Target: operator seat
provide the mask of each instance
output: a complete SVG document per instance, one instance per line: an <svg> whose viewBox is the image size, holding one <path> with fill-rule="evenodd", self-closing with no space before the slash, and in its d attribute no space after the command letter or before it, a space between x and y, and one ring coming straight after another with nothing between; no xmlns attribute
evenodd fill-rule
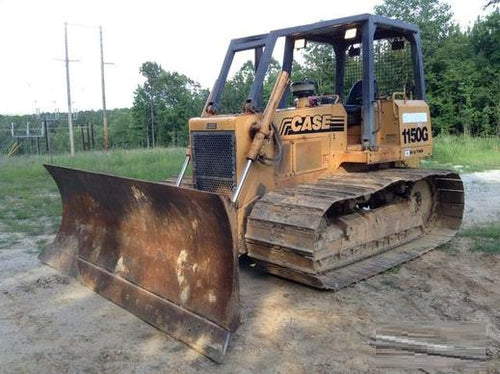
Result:
<svg viewBox="0 0 500 374"><path fill-rule="evenodd" d="M361 120L362 106L363 102L362 95L363 89L362 80L358 80L358 81L354 83L350 90L344 107L347 113L348 117L348 126L359 125L361 124ZM378 98L378 86L377 81L374 81L374 99Z"/></svg>

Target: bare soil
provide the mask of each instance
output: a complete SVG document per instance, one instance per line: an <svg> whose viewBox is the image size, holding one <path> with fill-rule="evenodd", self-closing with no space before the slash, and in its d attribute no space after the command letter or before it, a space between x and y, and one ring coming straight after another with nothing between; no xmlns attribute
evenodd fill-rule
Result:
<svg viewBox="0 0 500 374"><path fill-rule="evenodd" d="M164 334L122 309L92 292L77 282L38 262L36 242L46 238L29 238L0 251L0 373L141 373L145 372L174 373L249 373L258 372L281 373L327 373L388 372L374 368L374 351L370 338L379 323L394 321L477 321L485 324L488 337L488 372L500 374L500 255L490 255L470 251L470 239L458 236L449 244L408 263L337 292L322 292L255 271L245 265L241 266L241 288L242 322L231 343L224 364L216 364L183 344ZM466 211L464 226L500 220L500 170L463 175L466 188ZM462 372L458 369L442 372Z"/></svg>

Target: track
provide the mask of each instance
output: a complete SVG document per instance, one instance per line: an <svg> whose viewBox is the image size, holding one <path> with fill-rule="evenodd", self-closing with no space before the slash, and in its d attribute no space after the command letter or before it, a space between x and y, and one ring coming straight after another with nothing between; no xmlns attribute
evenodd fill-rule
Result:
<svg viewBox="0 0 500 374"><path fill-rule="evenodd" d="M377 171L331 175L314 182L270 192L256 203L247 221L246 243L249 255L261 269L273 274L315 287L336 290L410 260L449 241L456 233L462 220L464 201L463 185L459 175L446 170L387 169Z"/></svg>

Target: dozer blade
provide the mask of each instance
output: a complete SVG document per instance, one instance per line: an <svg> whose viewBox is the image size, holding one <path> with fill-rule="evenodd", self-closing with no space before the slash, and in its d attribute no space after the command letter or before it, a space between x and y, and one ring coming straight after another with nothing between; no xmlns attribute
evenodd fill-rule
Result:
<svg viewBox="0 0 500 374"><path fill-rule="evenodd" d="M77 278L85 285L149 323L191 346L215 361L221 361L226 351L231 335L239 324L239 291L237 253L234 246L231 225L232 207L219 195L150 182L67 168L44 165L57 183L63 202L62 222L54 243L38 256L41 261Z"/></svg>

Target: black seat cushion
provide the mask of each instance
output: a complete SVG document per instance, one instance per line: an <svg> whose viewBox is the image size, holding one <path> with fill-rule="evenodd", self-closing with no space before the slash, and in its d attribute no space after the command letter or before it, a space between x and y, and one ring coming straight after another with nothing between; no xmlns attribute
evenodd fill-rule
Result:
<svg viewBox="0 0 500 374"><path fill-rule="evenodd" d="M349 92L348 97L346 101L346 105L361 105L362 103L362 80L358 80L358 81L354 83Z"/></svg>
<svg viewBox="0 0 500 374"><path fill-rule="evenodd" d="M362 80L358 80L358 81L354 83L350 90L344 107L348 115L348 126L357 125L361 125L361 120L362 104L363 102L362 97L363 89ZM378 95L378 85L376 80L374 86L375 95L374 99L376 99Z"/></svg>
<svg viewBox="0 0 500 374"><path fill-rule="evenodd" d="M347 120L348 126L359 125L361 124L361 118L362 106L360 105L344 105L344 107L347 113Z"/></svg>

